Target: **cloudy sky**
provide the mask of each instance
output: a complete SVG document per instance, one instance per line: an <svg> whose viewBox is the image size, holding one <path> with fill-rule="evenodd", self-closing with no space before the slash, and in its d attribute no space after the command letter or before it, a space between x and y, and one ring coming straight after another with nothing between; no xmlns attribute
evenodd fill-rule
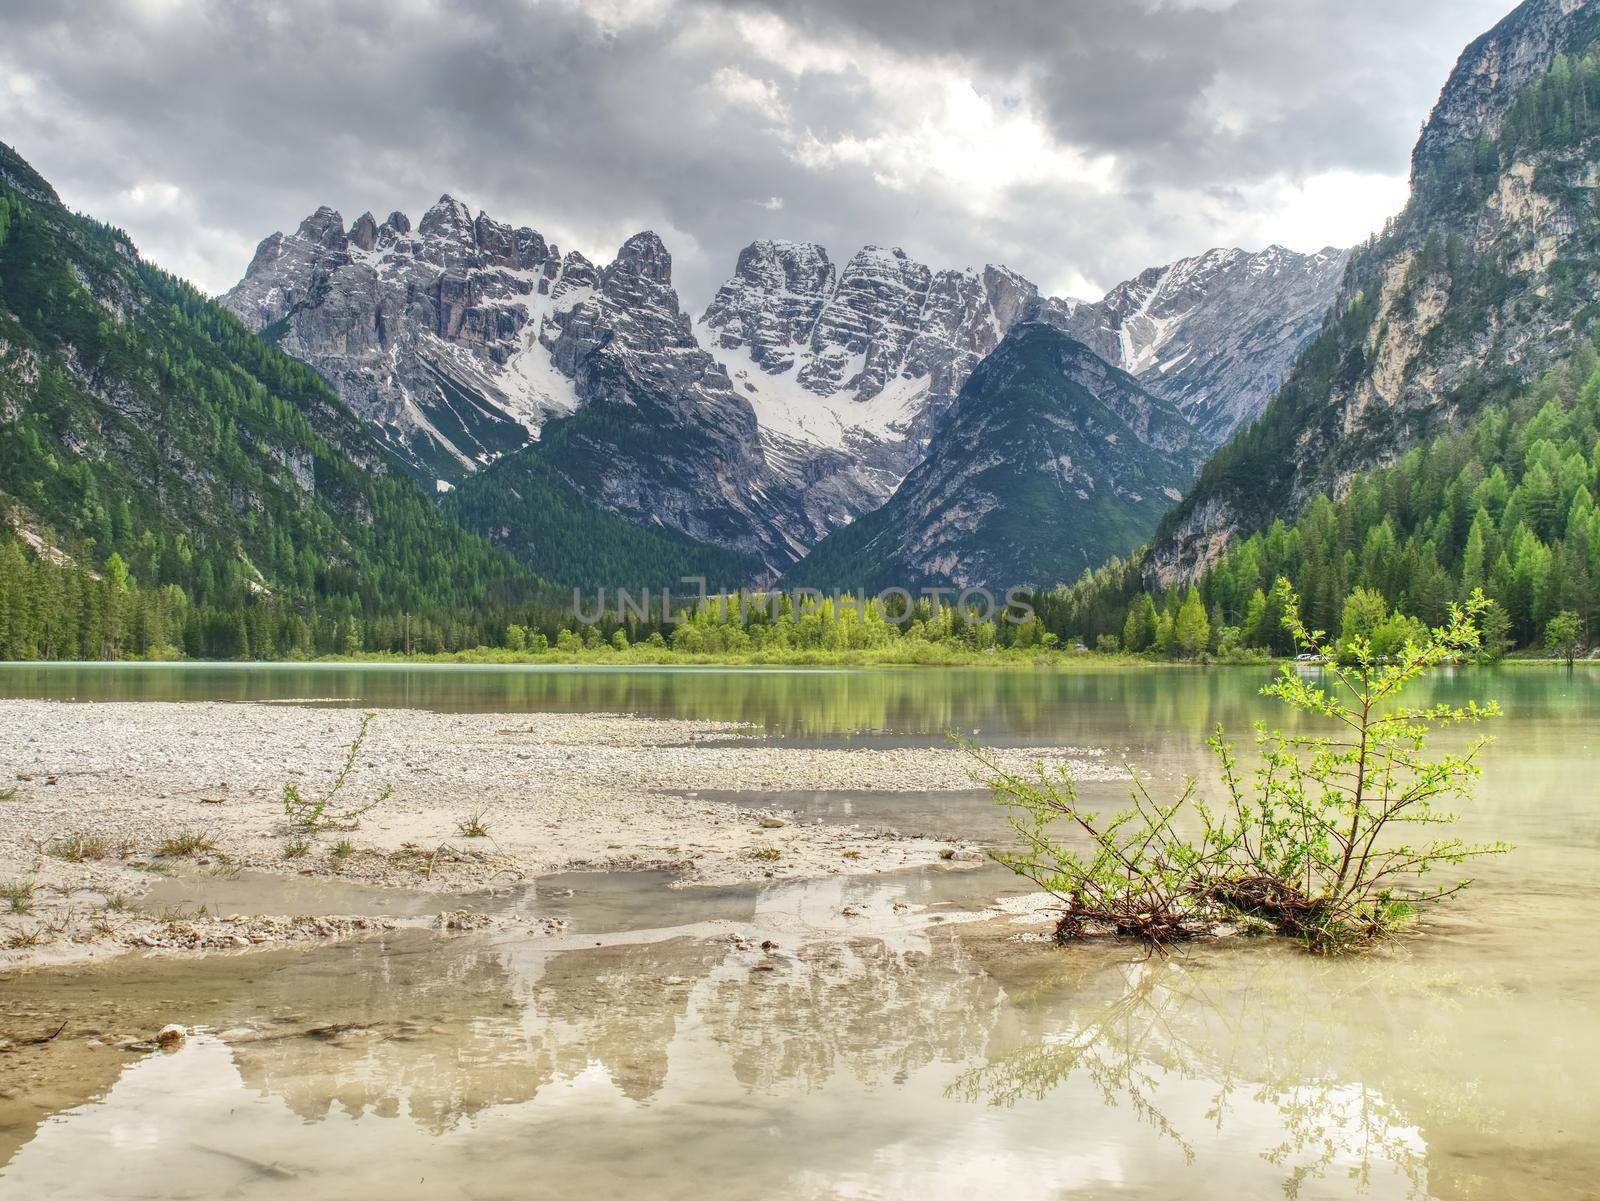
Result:
<svg viewBox="0 0 1600 1201"><path fill-rule="evenodd" d="M53 182L69 204L127 228L148 257L216 292L236 282L260 238L328 202L347 217L399 208L416 218L443 190L604 262L629 233L652 227L668 241L684 301L698 309L750 239L771 236L821 241L839 261L865 242L896 245L939 267L1007 263L1055 293L1091 297L1142 268L1216 245L1316 247L1357 241L1403 203L1409 150L1457 54L1512 6L1513 0L607 0L408 3L404 0L7 0L0 54L0 135Z"/></svg>

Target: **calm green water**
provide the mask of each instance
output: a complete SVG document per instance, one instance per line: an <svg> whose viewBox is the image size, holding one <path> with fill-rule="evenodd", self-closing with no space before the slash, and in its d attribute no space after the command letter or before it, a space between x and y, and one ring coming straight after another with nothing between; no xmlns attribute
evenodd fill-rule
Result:
<svg viewBox="0 0 1600 1201"><path fill-rule="evenodd" d="M1144 746L1179 735L1197 742L1219 722L1244 730L1255 717L1274 715L1255 694L1274 668L1083 670L883 669L879 670L542 667L373 666L270 664L0 664L0 698L44 698L62 700L280 702L478 712L550 711L634 713L642 716L752 722L773 733L806 739L889 739L912 744L955 731L1015 745L1081 740ZM1439 674L1431 690L1442 699L1492 693L1527 727L1576 720L1600 707L1600 670L1563 671L1538 668L1472 668Z"/></svg>
<svg viewBox="0 0 1600 1201"><path fill-rule="evenodd" d="M1435 697L1495 696L1507 709L1463 834L1510 838L1518 849L1479 871L1479 885L1417 937L1363 959L1320 961L1271 942L1203 947L1165 961L1118 944L1068 949L1010 943L977 927L909 921L894 902L958 913L1009 885L993 868L683 893L650 876L550 880L506 904L572 918L567 941L402 932L358 945L177 962L143 960L0 979L0 1032L70 1027L50 1049L0 1056L0 1197L502 1197L869 1198L1575 1198L1600 1196L1600 781L1600 673L1510 669L1442 675L1429 685ZM0 695L98 699L272 699L445 708L598 710L755 721L769 734L804 742L940 742L952 727L1000 744L1067 743L1123 751L1164 785L1206 766L1200 740L1219 720L1240 733L1274 709L1257 694L1266 670L1052 673L549 671L435 668L23 668L0 668ZM973 795L811 794L801 801L821 816L889 818L987 836L990 813ZM211 1028L178 1053L139 1060L84 1044L88 1030L146 1032L169 1020ZM728 941L729 930L781 943L772 956ZM308 1029L352 1023L334 1037Z"/></svg>

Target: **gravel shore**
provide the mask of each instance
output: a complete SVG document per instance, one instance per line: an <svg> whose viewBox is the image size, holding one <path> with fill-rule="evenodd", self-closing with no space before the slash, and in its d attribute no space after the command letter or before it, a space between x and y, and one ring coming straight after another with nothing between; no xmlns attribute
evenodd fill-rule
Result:
<svg viewBox="0 0 1600 1201"><path fill-rule="evenodd" d="M286 782L315 797L329 788L359 727L359 711L268 704L78 703L0 700L0 790L16 789L0 806L0 883L35 891L19 905L0 898L0 965L48 960L51 944L206 945L210 935L168 937L137 920L137 898L157 872L249 869L356 880L399 888L454 891L572 869L670 869L687 885L881 871L945 859L979 860L978 850L966 845L835 824L799 824L790 815L697 798L694 792L853 791L905 792L973 788L968 757L956 748L802 749L760 739L743 726L601 714L454 714L392 709L377 712L335 811L394 791L353 828L305 835L290 828L281 799ZM1006 753L1008 767L1042 759L1069 762L1078 778L1108 778L1122 772L1092 753L1059 748ZM114 908L60 930L62 910L87 915L97 898L115 900ZM203 833L200 847L175 855L172 841ZM464 837L463 826L477 817L488 836ZM216 937L249 939L252 931L222 930Z"/></svg>

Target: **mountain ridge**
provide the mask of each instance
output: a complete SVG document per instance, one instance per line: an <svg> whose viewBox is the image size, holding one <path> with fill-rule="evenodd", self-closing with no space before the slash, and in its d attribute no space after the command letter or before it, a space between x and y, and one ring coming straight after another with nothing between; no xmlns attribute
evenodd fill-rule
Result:
<svg viewBox="0 0 1600 1201"><path fill-rule="evenodd" d="M1193 430L1181 413L1052 323L1032 320L1018 324L971 375L932 438L927 455L882 507L827 537L784 577L785 584L824 588L915 589L933 585L1001 589L1050 587L1142 542L1192 473L1196 453Z"/></svg>
<svg viewBox="0 0 1600 1201"><path fill-rule="evenodd" d="M534 546L539 531L509 531L504 520L528 507L508 503L510 472L499 473L495 486L469 484L485 466L509 458L623 518L735 554L756 556L770 575L783 571L825 535L883 504L923 455L939 419L977 365L1020 320L1047 319L1116 356L1142 354L1146 383L1166 376L1162 352L1210 364L1210 382L1193 388L1188 366L1175 372L1172 386L1227 394L1228 411L1249 411L1265 398L1259 378L1286 356L1270 349L1234 381L1216 374L1225 350L1189 355L1188 332L1212 342L1227 310L1250 303L1279 341L1297 342L1317 303L1316 256L1218 251L1159 270L1163 280L1201 261L1242 265L1235 278L1213 271L1223 290L1207 295L1204 281L1160 295L1155 338L1104 336L1120 293L1094 304L1053 298L1007 267L935 271L896 248L864 247L838 268L819 244L771 239L752 242L698 319L689 321L670 286L670 255L655 234L636 235L617 255L644 244L665 276L639 275L648 286L620 287L618 263L599 268L574 250L563 251L530 228L505 226L445 195L413 230L403 214L363 215L347 228L337 211L319 208L292 233L264 238L243 280L222 299L248 323L321 371L423 478L476 493L502 491L492 503L457 497L453 511L496 512L487 529L517 545ZM559 429L564 455L537 448L547 429Z"/></svg>

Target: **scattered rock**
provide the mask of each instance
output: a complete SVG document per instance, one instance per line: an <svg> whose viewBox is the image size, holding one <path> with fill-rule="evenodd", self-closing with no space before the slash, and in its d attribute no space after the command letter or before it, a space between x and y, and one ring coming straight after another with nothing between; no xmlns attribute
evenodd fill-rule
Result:
<svg viewBox="0 0 1600 1201"><path fill-rule="evenodd" d="M189 1033L183 1026L176 1024L169 1024L161 1028L154 1040L158 1047L165 1049L171 1049L181 1046L185 1041Z"/></svg>
<svg viewBox="0 0 1600 1201"><path fill-rule="evenodd" d="M436 929L462 931L492 928L496 924L495 919L487 915L463 909L449 912L440 912L435 919L433 924Z"/></svg>
<svg viewBox="0 0 1600 1201"><path fill-rule="evenodd" d="M395 921L379 918L302 916L291 918L261 916L245 918L237 916L229 919L198 919L194 922L168 922L155 929L127 936L125 945L168 950L230 950L254 945L336 938L373 931L395 929Z"/></svg>
<svg viewBox="0 0 1600 1201"><path fill-rule="evenodd" d="M762 816L759 821L760 826L767 829L772 829L783 828L788 824L786 820L782 818L774 816Z"/></svg>

